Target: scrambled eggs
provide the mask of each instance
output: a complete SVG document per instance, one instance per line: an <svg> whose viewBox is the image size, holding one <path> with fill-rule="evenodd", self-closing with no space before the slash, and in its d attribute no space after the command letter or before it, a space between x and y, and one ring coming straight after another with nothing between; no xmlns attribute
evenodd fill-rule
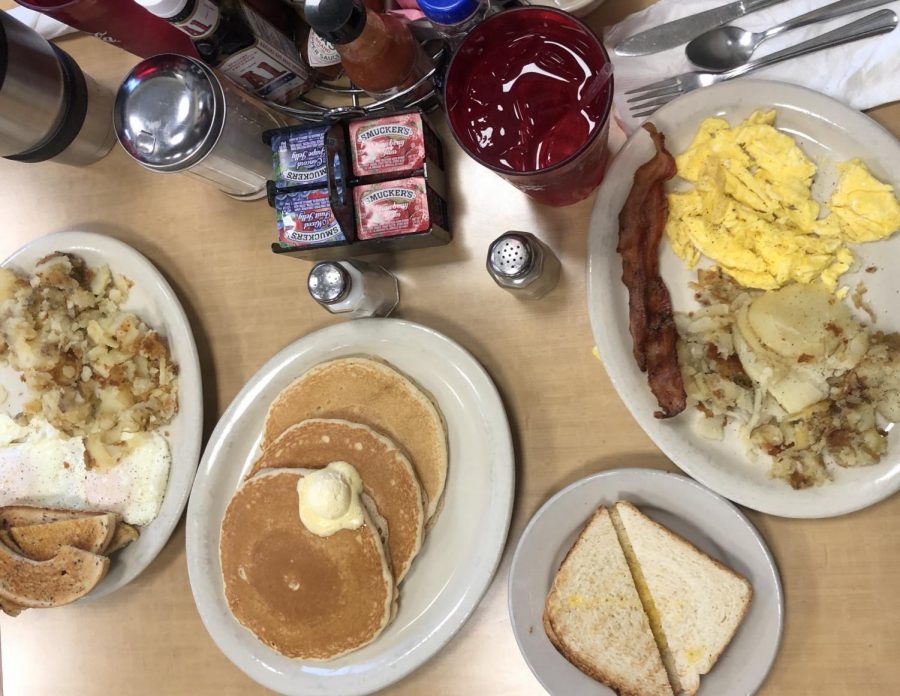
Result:
<svg viewBox="0 0 900 696"><path fill-rule="evenodd" d="M886 237L900 228L900 203L894 195L892 186L877 181L859 159L837 165L840 175L836 189L828 205L831 212L816 229L820 235L842 236L846 241L857 243L877 241Z"/></svg>
<svg viewBox="0 0 900 696"><path fill-rule="evenodd" d="M820 281L833 291L840 276L851 267L855 258L846 243L882 240L900 229L900 206L891 187L876 180L859 159L839 165L840 179L828 206L829 212L822 218L822 206L812 198L810 189L816 168L790 136L774 128L775 111L756 112L733 129L723 118L706 118L688 149L676 158L678 176L695 185L688 191L670 193L666 232L676 254L693 267L702 255L710 258L742 286L770 290L791 282L808 283Z"/></svg>

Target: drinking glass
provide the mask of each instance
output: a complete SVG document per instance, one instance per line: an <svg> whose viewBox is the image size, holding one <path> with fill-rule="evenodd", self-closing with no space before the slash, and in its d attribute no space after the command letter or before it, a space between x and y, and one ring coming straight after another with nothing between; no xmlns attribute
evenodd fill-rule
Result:
<svg viewBox="0 0 900 696"><path fill-rule="evenodd" d="M586 198L602 181L608 162L608 128L613 96L612 65L602 43L590 28L569 14L555 9L531 6L507 10L486 19L469 33L450 62L445 81L445 107L453 135L464 151L479 163L491 169L538 202L554 206L570 205Z"/></svg>

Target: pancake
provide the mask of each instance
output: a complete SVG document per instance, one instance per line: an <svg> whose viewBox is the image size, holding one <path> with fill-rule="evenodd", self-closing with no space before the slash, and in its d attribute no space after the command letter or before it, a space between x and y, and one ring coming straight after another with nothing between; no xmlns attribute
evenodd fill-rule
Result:
<svg viewBox="0 0 900 696"><path fill-rule="evenodd" d="M242 485L229 504L222 524L220 555L227 602L234 617L261 641L287 657L315 660L328 660L358 649L375 639L390 621L396 588L377 529L368 515L364 524L356 530L341 530L328 537L320 537L309 532L299 519L296 483L305 474L298 470L272 470L263 472Z"/></svg>
<svg viewBox="0 0 900 696"><path fill-rule="evenodd" d="M248 477L261 470L276 468L297 468L320 469L335 461L347 462L355 468L362 479L364 490L386 522L388 541L387 546L396 584L400 583L421 547L424 529L423 493L409 460L390 440L366 426L341 420L310 419L290 427L271 443L252 467Z"/></svg>
<svg viewBox="0 0 900 696"><path fill-rule="evenodd" d="M426 497L426 520L430 520L438 509L446 480L448 464L447 440L442 417L428 396L409 379L390 366L367 358L354 357L339 359L320 364L308 371L283 390L271 405L265 421L262 442L263 450L272 444L279 435L293 425L310 418L335 418L363 424L388 437L409 457Z"/></svg>

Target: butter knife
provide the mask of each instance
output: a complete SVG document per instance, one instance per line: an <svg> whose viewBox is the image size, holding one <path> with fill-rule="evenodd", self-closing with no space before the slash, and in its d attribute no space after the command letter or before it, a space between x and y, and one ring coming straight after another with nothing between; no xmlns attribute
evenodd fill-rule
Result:
<svg viewBox="0 0 900 696"><path fill-rule="evenodd" d="M614 50L618 56L641 56L666 50L686 43L702 33L746 15L785 1L786 0L740 0L725 5L678 19L638 33L621 42Z"/></svg>

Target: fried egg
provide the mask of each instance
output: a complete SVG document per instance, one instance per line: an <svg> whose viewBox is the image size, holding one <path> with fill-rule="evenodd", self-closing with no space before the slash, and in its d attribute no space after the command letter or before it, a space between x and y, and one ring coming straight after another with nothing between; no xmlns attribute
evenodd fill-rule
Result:
<svg viewBox="0 0 900 696"><path fill-rule="evenodd" d="M858 159L838 166L842 176L826 208L812 198L811 188L817 168L792 138L774 127L775 111L756 112L733 129L723 118L706 118L688 149L675 158L679 177L694 186L688 190L668 194L669 212L666 232L675 253L692 267L705 255L744 287L773 290L792 282L805 284L820 282L833 291L841 275L852 267L855 258L846 244L881 240L900 230L900 206L891 187L876 180Z"/></svg>
<svg viewBox="0 0 900 696"><path fill-rule="evenodd" d="M125 522L140 526L148 524L157 517L165 492L172 460L167 440L157 432L123 434L123 456L115 465L105 468L90 466L83 439L78 437L67 437L41 417L33 418L27 426L21 426L8 416L0 414L0 505L19 504L74 510L112 512L121 514Z"/></svg>

